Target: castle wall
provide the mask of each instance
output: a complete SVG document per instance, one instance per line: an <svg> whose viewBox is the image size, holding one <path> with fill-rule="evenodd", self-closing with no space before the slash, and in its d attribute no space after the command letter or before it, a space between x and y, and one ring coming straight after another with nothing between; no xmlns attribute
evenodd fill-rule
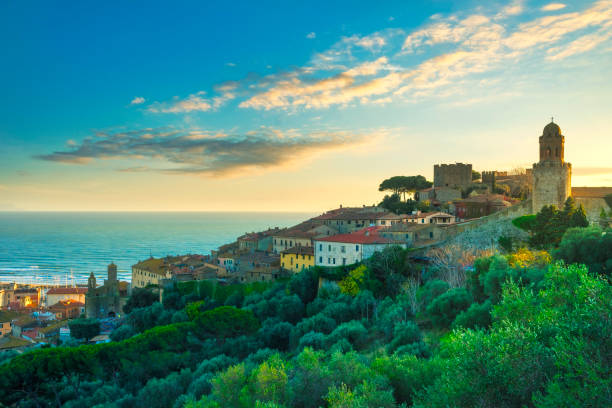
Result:
<svg viewBox="0 0 612 408"><path fill-rule="evenodd" d="M456 164L448 164L434 165L434 187L467 188L472 182L472 164L454 163Z"/></svg>
<svg viewBox="0 0 612 408"><path fill-rule="evenodd" d="M532 207L534 212L539 212L543 206L554 204L557 208L561 208L566 200L571 194L571 164L554 161L546 161L534 164L533 169Z"/></svg>

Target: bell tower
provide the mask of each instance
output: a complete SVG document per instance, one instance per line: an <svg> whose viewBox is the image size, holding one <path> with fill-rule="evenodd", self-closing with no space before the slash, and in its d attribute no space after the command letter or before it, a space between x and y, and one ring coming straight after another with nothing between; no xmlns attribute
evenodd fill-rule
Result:
<svg viewBox="0 0 612 408"><path fill-rule="evenodd" d="M562 207L565 201L571 194L571 164L564 161L564 146L565 138L562 134L560 127L551 120L551 122L544 127L542 135L539 138L539 162L533 165L533 178L532 209L534 213L539 212L544 205L554 205L558 208Z"/></svg>

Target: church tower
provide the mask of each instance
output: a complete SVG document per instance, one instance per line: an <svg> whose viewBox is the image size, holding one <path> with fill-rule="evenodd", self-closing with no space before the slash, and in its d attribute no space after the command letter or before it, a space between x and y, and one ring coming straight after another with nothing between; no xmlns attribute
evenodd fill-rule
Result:
<svg viewBox="0 0 612 408"><path fill-rule="evenodd" d="M571 164L564 161L564 137L559 126L552 121L544 127L542 136L539 137L539 162L533 165L533 178L532 209L534 213L539 212L543 206L551 204L561 208L566 200L571 194Z"/></svg>

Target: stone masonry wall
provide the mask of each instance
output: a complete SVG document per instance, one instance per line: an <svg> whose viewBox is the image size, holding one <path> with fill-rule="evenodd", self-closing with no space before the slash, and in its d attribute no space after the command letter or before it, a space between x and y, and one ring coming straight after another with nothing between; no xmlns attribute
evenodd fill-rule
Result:
<svg viewBox="0 0 612 408"><path fill-rule="evenodd" d="M566 199L571 195L571 164L558 162L542 162L534 164L533 171L533 182L532 203L533 211L538 213L543 206L553 204L561 209Z"/></svg>
<svg viewBox="0 0 612 408"><path fill-rule="evenodd" d="M434 187L467 188L472 182L472 164L454 163L456 164L448 164L434 165Z"/></svg>

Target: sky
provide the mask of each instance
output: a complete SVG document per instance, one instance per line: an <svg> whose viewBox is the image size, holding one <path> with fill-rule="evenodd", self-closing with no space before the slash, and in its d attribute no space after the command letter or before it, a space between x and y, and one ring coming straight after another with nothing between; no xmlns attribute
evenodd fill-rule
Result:
<svg viewBox="0 0 612 408"><path fill-rule="evenodd" d="M367 1L251 2L152 1L58 2L25 0L0 2L0 210L67 211L322 211L339 205L371 205L382 199L377 185L390 176L422 174L431 180L435 163L472 163L475 170L505 170L531 166L538 158L538 138L553 116L566 138L565 159L573 164L573 186L612 186L612 80L612 0L590 1Z"/></svg>

